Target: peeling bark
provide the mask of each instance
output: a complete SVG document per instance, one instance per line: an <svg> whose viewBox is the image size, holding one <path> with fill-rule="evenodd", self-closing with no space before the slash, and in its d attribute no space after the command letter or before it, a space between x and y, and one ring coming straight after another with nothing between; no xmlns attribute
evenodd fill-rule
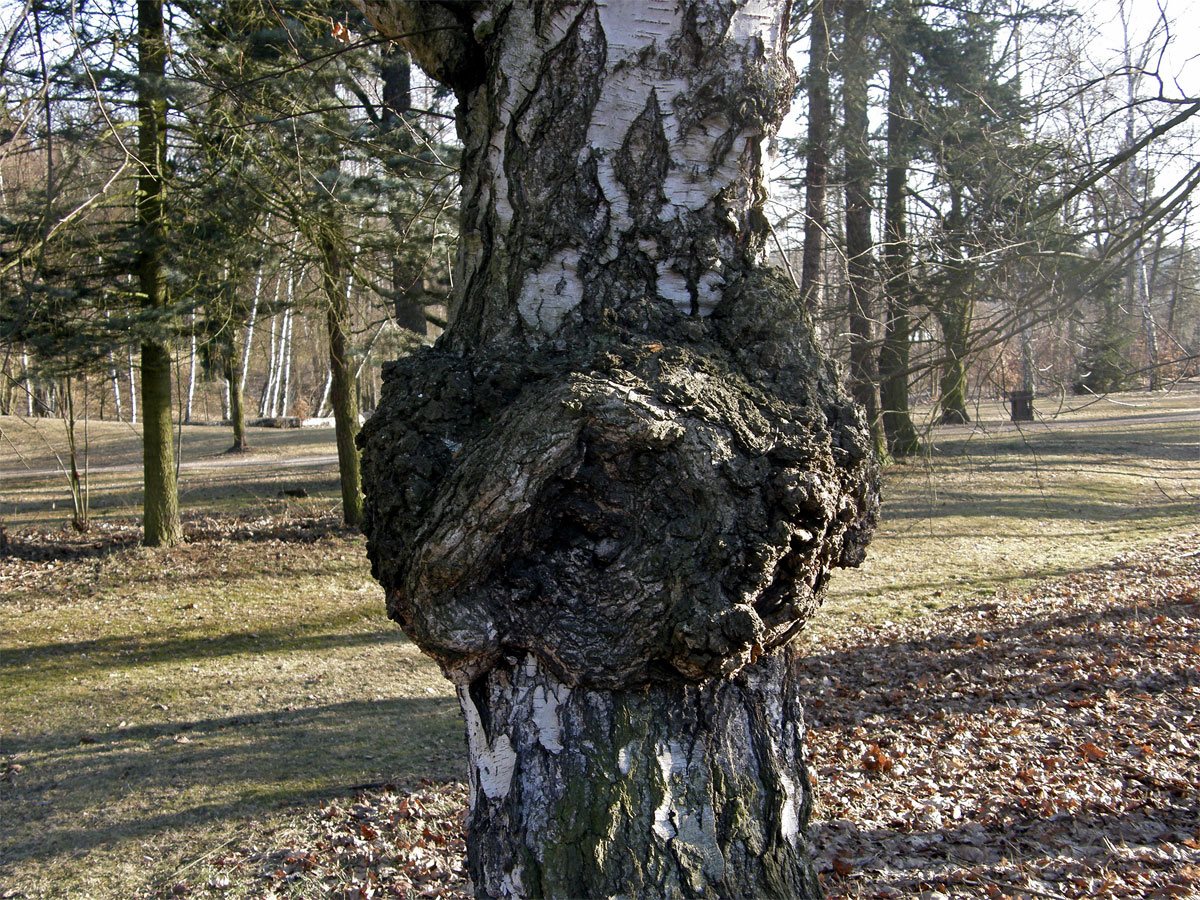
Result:
<svg viewBox="0 0 1200 900"><path fill-rule="evenodd" d="M787 5L766 0L628 4L513 1L473 7L471 36L487 63L479 83L458 83L464 154L462 222L450 324L433 349L386 366L379 408L362 432L368 549L391 614L456 684L467 722L473 791L468 847L477 896L818 896L802 840L809 800L801 752L802 714L787 662L790 639L820 604L831 568L860 562L877 513L877 473L861 411L842 393L794 288L764 268L763 159L791 95L795 77L786 59ZM394 1L374 17L386 28L403 17ZM456 62L426 64L414 49L414 59L436 75Z"/></svg>
<svg viewBox="0 0 1200 900"><path fill-rule="evenodd" d="M470 829L478 836L469 865L479 897L819 897L821 890L806 861L807 845L801 829L809 816L812 794L803 774L803 718L786 651L727 679L714 679L698 685L678 681L658 682L639 692L594 690L565 686L532 655L507 660L474 683L459 689L472 751ZM529 815L530 798L536 798L537 815Z"/></svg>

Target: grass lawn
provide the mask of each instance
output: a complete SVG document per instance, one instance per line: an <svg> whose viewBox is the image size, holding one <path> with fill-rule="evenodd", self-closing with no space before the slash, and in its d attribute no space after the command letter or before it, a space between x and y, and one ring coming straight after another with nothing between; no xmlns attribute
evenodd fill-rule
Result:
<svg viewBox="0 0 1200 900"><path fill-rule="evenodd" d="M265 842L295 821L296 808L346 801L361 786L460 778L462 753L457 703L436 669L384 617L381 590L371 578L361 538L339 527L333 432L252 430L253 455L226 457L227 430L185 426L180 484L189 543L157 552L137 546L139 437L129 425L90 425L93 531L78 537L64 531L71 504L51 449L62 447L61 424L0 418L0 520L7 528L13 552L0 559L0 897L126 898L172 888L232 843ZM931 429L924 456L888 468L883 521L865 566L838 576L813 640L845 629L925 616L968 597L1080 570L1200 522L1200 384L1167 393L1125 395L1074 409L1039 402L1042 419L1018 430L999 407L977 409L982 425ZM217 889L215 896L263 896L234 885ZM301 487L309 496L294 500L279 493Z"/></svg>

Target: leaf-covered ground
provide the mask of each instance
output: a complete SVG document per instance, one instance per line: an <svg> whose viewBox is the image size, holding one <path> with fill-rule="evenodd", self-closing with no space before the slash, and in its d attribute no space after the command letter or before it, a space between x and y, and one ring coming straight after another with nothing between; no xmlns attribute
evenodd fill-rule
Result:
<svg viewBox="0 0 1200 900"><path fill-rule="evenodd" d="M803 672L809 684L810 752L820 800L812 832L819 870L831 898L1186 898L1200 894L1200 537L1194 532L1093 570L1044 583L1036 589L949 608L929 619L849 629L813 641ZM249 889L261 897L467 897L461 837L465 791L460 784L426 784L411 792L387 788L359 793L352 801L296 811L291 828L223 848L159 891L159 896L221 896Z"/></svg>
<svg viewBox="0 0 1200 900"><path fill-rule="evenodd" d="M900 626L853 630L835 643L818 648L804 668L812 691L810 749L823 809L814 836L830 897L937 897L1195 897L1200 895L1200 535L1190 534L1098 569L1042 584L1036 590L945 610L934 619Z"/></svg>

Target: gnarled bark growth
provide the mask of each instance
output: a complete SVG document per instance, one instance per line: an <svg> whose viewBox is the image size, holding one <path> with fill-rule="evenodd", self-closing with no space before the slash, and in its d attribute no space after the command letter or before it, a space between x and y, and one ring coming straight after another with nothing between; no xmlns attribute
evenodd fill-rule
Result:
<svg viewBox="0 0 1200 900"><path fill-rule="evenodd" d="M467 723L471 770L470 865L478 896L817 896L803 836L810 800L802 759L803 716L789 670L788 641L821 603L831 568L860 562L875 519L877 477L862 413L841 391L793 288L763 268L762 157L790 99L795 78L785 55L787 4L693 0L680 5L525 2L389 4L367 6L381 27L406 38L415 61L458 89L464 156L461 236L450 325L433 349L385 367L381 405L362 433L368 548L391 614L457 685ZM422 16L464 29L429 43ZM468 59L440 58L456 46Z"/></svg>

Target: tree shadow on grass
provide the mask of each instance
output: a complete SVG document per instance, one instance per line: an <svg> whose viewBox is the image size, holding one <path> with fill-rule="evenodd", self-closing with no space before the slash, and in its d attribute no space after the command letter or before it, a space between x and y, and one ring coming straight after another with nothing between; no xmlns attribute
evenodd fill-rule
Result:
<svg viewBox="0 0 1200 900"><path fill-rule="evenodd" d="M1127 427L1090 427L1080 431L1070 426L1044 426L1023 429L1019 431L985 432L963 435L934 435L934 457L975 457L988 464L1009 457L1017 464L1076 462L1091 456L1103 461L1110 458L1155 459L1172 462L1195 462L1197 450L1197 431L1200 421L1194 412L1171 417L1169 421L1131 425Z"/></svg>
<svg viewBox="0 0 1200 900"><path fill-rule="evenodd" d="M191 660L205 660L241 654L278 655L356 647L406 644L408 640L399 629L350 633L325 631L329 621L309 620L305 622L250 632L223 633L217 636L179 637L172 629L134 635L115 636L81 641L58 642L24 647L6 651L0 659L0 676L31 678L60 669L66 661L86 659L89 672ZM7 738L5 744L10 745L13 739Z"/></svg>
<svg viewBox="0 0 1200 900"><path fill-rule="evenodd" d="M239 544L251 544L275 542L304 545L331 539L349 539L359 537L358 529L344 524L339 513L333 512L320 515L293 515L286 510L274 515L258 515L247 518L235 516L217 516L200 513L184 516L185 543L194 545L224 541ZM55 562L100 559L139 548L143 532L139 522L130 520L96 524L91 533L81 534L65 531L15 531L8 534L6 555L11 558L31 562Z"/></svg>
<svg viewBox="0 0 1200 900"><path fill-rule="evenodd" d="M457 703L449 696L348 702L285 708L249 714L113 729L88 735L83 744L77 733L51 735L40 740L41 750L23 753L21 768L0 783L0 800L7 820L0 836L0 872L26 860L84 853L100 846L156 837L184 825L234 820L287 804L314 804L370 785L415 783L423 778L461 778L461 726Z"/></svg>
<svg viewBox="0 0 1200 900"><path fill-rule="evenodd" d="M1052 484L1043 496L1031 496L1027 490L981 490L969 496L946 493L936 503L922 497L885 501L884 512L888 522L894 524L901 521L928 521L957 516L977 517L981 509L986 509L989 517L1023 521L1056 520L1067 524L1080 521L1137 523L1143 521L1159 522L1164 514L1163 505L1178 504L1181 518L1195 510L1197 501L1176 488L1168 480L1152 503L1138 503L1129 496L1111 498L1095 492L1075 491L1068 494L1056 494ZM965 532L955 529L953 537L966 536ZM1149 489L1154 490L1154 483L1148 483Z"/></svg>

